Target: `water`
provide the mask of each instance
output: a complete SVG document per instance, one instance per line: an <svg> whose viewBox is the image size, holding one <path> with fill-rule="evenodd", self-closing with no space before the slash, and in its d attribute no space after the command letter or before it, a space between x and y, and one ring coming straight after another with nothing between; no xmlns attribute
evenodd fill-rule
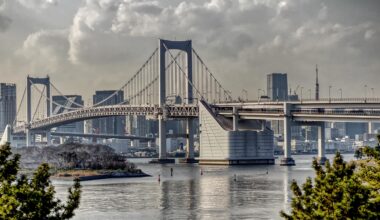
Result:
<svg viewBox="0 0 380 220"><path fill-rule="evenodd" d="M146 164L147 160L134 160L143 171L153 176L152 177L142 178L111 179L82 182L83 192L80 207L76 212L74 219L110 219L114 220L121 219L280 219L279 210L289 210L291 192L289 188L292 180L296 179L299 183L304 181L307 176L313 176L314 172L311 167L312 155L295 155L294 158L297 165L293 167L283 167L278 165L264 166L235 166L231 167L221 166L205 166L181 164L169 165L158 165ZM63 198L67 195L67 187L73 182L69 181L54 181L58 197ZM353 155L345 155L345 160L351 160ZM170 176L170 167L174 168L174 176ZM159 173L161 177L161 182L157 182ZM327 155L330 159L334 155ZM201 168L204 174L201 175Z"/></svg>

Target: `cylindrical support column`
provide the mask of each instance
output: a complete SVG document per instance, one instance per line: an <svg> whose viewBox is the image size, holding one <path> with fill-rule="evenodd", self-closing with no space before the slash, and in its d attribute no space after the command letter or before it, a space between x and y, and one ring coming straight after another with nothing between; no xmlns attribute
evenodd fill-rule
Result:
<svg viewBox="0 0 380 220"><path fill-rule="evenodd" d="M290 119L291 104L289 103L284 103L284 112L285 116L283 120L284 120L284 144L283 148L284 152L284 158L281 159L280 165L286 166L290 166L295 165L295 162L291 156L291 123L292 123Z"/></svg>
<svg viewBox="0 0 380 220"><path fill-rule="evenodd" d="M371 134L373 133L373 123L372 122L368 122L368 132L366 133Z"/></svg>
<svg viewBox="0 0 380 220"><path fill-rule="evenodd" d="M159 150L159 159L166 159L166 121L161 117L163 116L159 116Z"/></svg>
<svg viewBox="0 0 380 220"><path fill-rule="evenodd" d="M233 131L237 131L238 129L238 120L239 122L238 110L236 106L234 106L233 109Z"/></svg>
<svg viewBox="0 0 380 220"><path fill-rule="evenodd" d="M25 132L26 136L26 146L29 147L32 145L32 135L30 130L28 129L27 128Z"/></svg>
<svg viewBox="0 0 380 220"><path fill-rule="evenodd" d="M187 121L187 136L188 134L187 141L186 158L188 160L193 160L194 158L194 131L193 127L194 123L194 119L190 118L188 118Z"/></svg>
<svg viewBox="0 0 380 220"><path fill-rule="evenodd" d="M63 144L64 142L64 137L59 137L59 144Z"/></svg>
<svg viewBox="0 0 380 220"><path fill-rule="evenodd" d="M284 157L287 158L291 158L291 122L287 116L285 119L284 117Z"/></svg>
<svg viewBox="0 0 380 220"><path fill-rule="evenodd" d="M47 145L46 143L47 146L51 145L51 133L49 129L46 133L46 137Z"/></svg>
<svg viewBox="0 0 380 220"><path fill-rule="evenodd" d="M325 123L321 121L318 127L318 160L320 164L324 164L326 160L325 153Z"/></svg>

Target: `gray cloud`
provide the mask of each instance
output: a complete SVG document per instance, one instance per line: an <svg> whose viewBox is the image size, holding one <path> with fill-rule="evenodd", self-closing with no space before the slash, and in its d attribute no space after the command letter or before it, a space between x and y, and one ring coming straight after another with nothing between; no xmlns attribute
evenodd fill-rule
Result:
<svg viewBox="0 0 380 220"><path fill-rule="evenodd" d="M357 96L358 92L353 92L355 87L361 88L364 84L377 88L374 82L379 81L380 21L377 10L379 5L376 1L364 1L359 4L354 1L343 3L339 1L283 0L217 0L199 1L169 0L165 1L151 0L92 0L74 1L67 3L76 6L73 17L65 18L69 22L58 27L37 29L19 42L17 53L7 65L9 69L17 69L20 64L26 69L52 72L53 76L62 79L62 88L73 89L73 83L61 76L63 72L77 78L76 82L85 81L89 84L88 88L78 92L89 96L95 88L116 88L120 86L122 79L127 79L138 67L156 46L158 38L179 39L192 39L194 46L223 83L238 96L243 88L247 88L251 98L256 97L257 88L265 88L265 74L272 72L288 72L293 89L297 84L309 88L313 87L315 63L320 64L322 95L326 95L324 88L330 84L347 92L347 96ZM63 2L44 0L17 0L29 9L50 11L65 10ZM40 18L35 20L29 19L27 26L43 23ZM380 92L380 87L374 91ZM13 33L8 31L10 37Z"/></svg>
<svg viewBox="0 0 380 220"><path fill-rule="evenodd" d="M6 31L9 27L12 21L9 17L5 16L0 14L0 32L2 32Z"/></svg>
<svg viewBox="0 0 380 220"><path fill-rule="evenodd" d="M45 9L50 6L57 5L59 1L60 0L17 0L21 5L27 8L32 9Z"/></svg>

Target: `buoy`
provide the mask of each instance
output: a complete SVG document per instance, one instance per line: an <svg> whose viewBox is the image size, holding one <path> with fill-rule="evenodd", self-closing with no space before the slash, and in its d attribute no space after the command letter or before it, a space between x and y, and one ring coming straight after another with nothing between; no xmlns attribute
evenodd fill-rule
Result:
<svg viewBox="0 0 380 220"><path fill-rule="evenodd" d="M236 175L235 173L234 175L234 181L236 181L237 180Z"/></svg>
<svg viewBox="0 0 380 220"><path fill-rule="evenodd" d="M200 175L203 175L203 171L204 170L200 169Z"/></svg>
<svg viewBox="0 0 380 220"><path fill-rule="evenodd" d="M171 174L172 177L173 175L173 168L170 168Z"/></svg>
<svg viewBox="0 0 380 220"><path fill-rule="evenodd" d="M160 173L158 176L158 182L160 182Z"/></svg>

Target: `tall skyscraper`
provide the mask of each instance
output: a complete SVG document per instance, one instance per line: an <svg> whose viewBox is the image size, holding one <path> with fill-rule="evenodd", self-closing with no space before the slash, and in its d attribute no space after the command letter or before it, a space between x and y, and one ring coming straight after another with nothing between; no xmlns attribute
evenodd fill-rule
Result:
<svg viewBox="0 0 380 220"><path fill-rule="evenodd" d="M271 100L275 100L282 101L288 100L288 88L287 73L272 73L267 75L267 95Z"/></svg>
<svg viewBox="0 0 380 220"><path fill-rule="evenodd" d="M267 95L271 101L283 101L288 100L288 90L287 73L272 73L267 75ZM284 132L284 126L283 121L278 121L274 120L276 121L271 121L271 128L276 136L282 136Z"/></svg>
<svg viewBox="0 0 380 220"><path fill-rule="evenodd" d="M11 124L14 122L16 115L16 86L15 84L7 83L0 83L0 133L3 133L5 128L7 124Z"/></svg>
<svg viewBox="0 0 380 220"><path fill-rule="evenodd" d="M315 93L315 100L319 100L319 89L318 74L318 67L316 64L316 78Z"/></svg>
<svg viewBox="0 0 380 220"><path fill-rule="evenodd" d="M116 117L111 117L96 119L92 120L92 125L93 131L94 133L107 134L124 135L125 131L125 117L123 116L114 116ZM110 105L114 105L120 103L124 101L124 92L122 91L118 91L116 95L115 95L103 103L102 101L104 100L117 91L113 90L105 90L103 91L96 91L94 96L93 94L93 104L95 104L102 102L101 104L99 105L103 106Z"/></svg>
<svg viewBox="0 0 380 220"><path fill-rule="evenodd" d="M52 114L54 115L63 113L68 112L73 110L73 108L81 108L77 105L73 103L76 103L83 106L84 102L81 95L68 95L66 96L53 96L52 99L53 100L52 107ZM84 133L84 123L83 121L81 122L77 122L64 125L58 127L56 131L65 132Z"/></svg>

